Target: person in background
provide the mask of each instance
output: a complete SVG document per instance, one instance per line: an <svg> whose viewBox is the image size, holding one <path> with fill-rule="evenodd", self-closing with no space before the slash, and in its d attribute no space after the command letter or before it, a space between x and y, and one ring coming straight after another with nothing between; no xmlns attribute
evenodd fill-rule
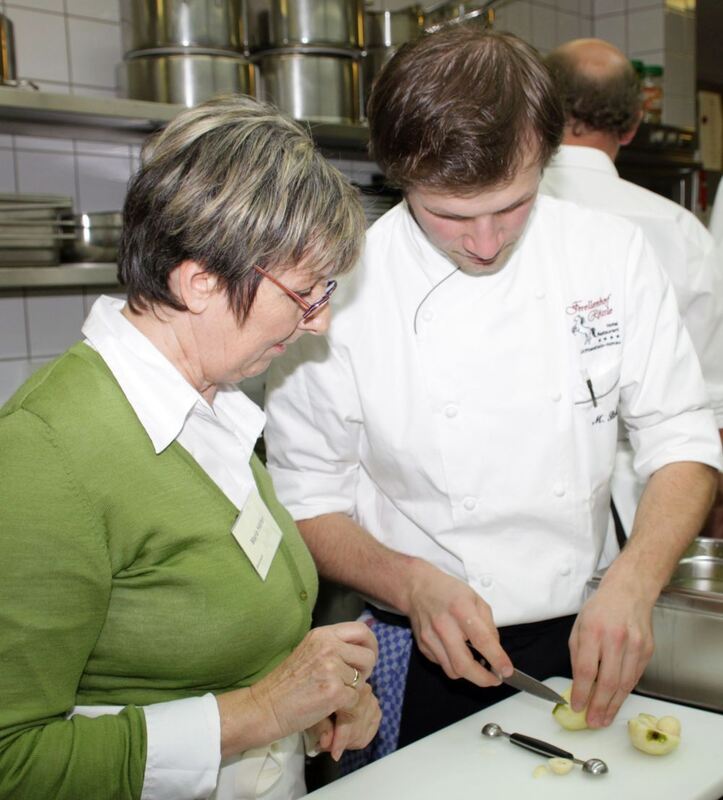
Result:
<svg viewBox="0 0 723 800"><path fill-rule="evenodd" d="M545 169L540 187L541 192L591 208L622 215L640 226L673 285L681 315L700 359L707 390L719 429L723 429L723 264L718 261L713 238L693 213L673 201L619 177L614 163L621 148L633 141L642 117L639 79L630 61L613 44L597 39L578 39L566 43L552 51L545 59L563 103L565 123L562 145ZM612 488L613 500L624 531L631 532L636 508L644 488L644 481L636 475L633 465L634 454L627 437L623 436L617 453ZM723 479L721 475L717 501L712 520L723 536Z"/></svg>
<svg viewBox="0 0 723 800"><path fill-rule="evenodd" d="M709 230L717 245L721 254L723 254L723 179L719 180L714 200L709 223Z"/></svg>
<svg viewBox="0 0 723 800"><path fill-rule="evenodd" d="M700 530L713 498L722 449L693 347L681 323L672 289L640 231L626 220L537 195L541 173L561 140L565 120L557 92L537 51L513 35L457 24L402 46L377 77L368 108L372 157L405 199L370 227L361 264L342 288L327 340L302 339L272 365L268 379L266 443L274 486L296 520L322 574L367 596L381 651L374 678L385 720L400 720L398 728L385 731L387 752L513 694L499 679L517 668L538 678L573 674L572 707L586 710L591 727L609 726L653 652L651 609L685 548ZM607 535L618 417L624 422L636 452L636 467L648 480L629 541L622 553ZM595 569L610 565L596 593L584 603L584 587Z"/></svg>
<svg viewBox="0 0 723 800"><path fill-rule="evenodd" d="M318 585L313 561L253 449L264 423L264 414L234 386L242 378L257 374L301 335L326 332L334 276L350 269L358 257L366 221L354 189L315 149L307 133L269 107L241 97L216 100L182 113L144 147L142 165L130 184L125 205L118 271L129 301L100 297L83 326L84 339L30 378L0 412L0 560L4 567L0 633L0 797L4 800L139 800L294 798L305 794L303 733L313 749L329 751L337 760L345 748L364 746L378 729L379 707L366 680L376 659L376 643L367 626L354 622L308 631Z"/></svg>

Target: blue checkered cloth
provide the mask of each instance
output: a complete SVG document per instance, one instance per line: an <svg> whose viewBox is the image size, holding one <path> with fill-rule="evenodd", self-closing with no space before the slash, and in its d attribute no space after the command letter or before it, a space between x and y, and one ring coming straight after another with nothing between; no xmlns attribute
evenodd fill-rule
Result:
<svg viewBox="0 0 723 800"><path fill-rule="evenodd" d="M379 702L382 714L380 726L376 735L367 747L361 750L345 751L340 762L341 774L348 774L396 750L399 734L403 701L412 643L412 633L411 629L384 623L374 618L371 612L365 611L358 619L370 626L378 641L379 653L376 665L369 679L372 689Z"/></svg>

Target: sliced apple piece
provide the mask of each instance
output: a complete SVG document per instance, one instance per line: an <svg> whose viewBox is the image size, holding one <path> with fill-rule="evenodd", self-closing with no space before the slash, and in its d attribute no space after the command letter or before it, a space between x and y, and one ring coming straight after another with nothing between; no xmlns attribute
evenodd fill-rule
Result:
<svg viewBox="0 0 723 800"><path fill-rule="evenodd" d="M572 760L567 758L553 757L548 760L549 769L555 774L560 775L568 774L572 769L574 764Z"/></svg>

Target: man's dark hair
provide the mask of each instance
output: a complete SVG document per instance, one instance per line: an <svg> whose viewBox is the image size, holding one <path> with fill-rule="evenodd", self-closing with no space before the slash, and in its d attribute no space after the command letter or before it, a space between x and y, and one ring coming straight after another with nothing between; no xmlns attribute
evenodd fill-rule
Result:
<svg viewBox="0 0 723 800"><path fill-rule="evenodd" d="M605 74L594 75L582 69L574 57L562 50L551 53L545 60L561 99L567 123L574 127L581 125L590 130L611 133L621 136L632 130L638 120L641 107L640 80L632 64L624 62L620 68Z"/></svg>
<svg viewBox="0 0 723 800"><path fill-rule="evenodd" d="M406 190L414 185L462 194L510 182L532 153L543 167L559 147L565 120L557 93L537 51L516 36L482 29L478 24L454 24L402 46L383 69L372 90L368 107L371 153L390 183Z"/></svg>

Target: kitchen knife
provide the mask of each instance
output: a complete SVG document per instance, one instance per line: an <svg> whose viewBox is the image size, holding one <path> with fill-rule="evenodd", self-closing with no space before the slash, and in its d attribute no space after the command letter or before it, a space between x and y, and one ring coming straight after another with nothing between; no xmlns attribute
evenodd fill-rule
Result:
<svg viewBox="0 0 723 800"><path fill-rule="evenodd" d="M542 699L559 704L567 705L568 703L562 696L552 689L531 676L525 673L515 669L512 675L506 678L500 675L497 676L505 683L517 689L531 694Z"/></svg>
<svg viewBox="0 0 723 800"><path fill-rule="evenodd" d="M555 691L538 680L527 674L519 670L515 669L510 677L506 678L492 669L488 661L477 652L472 646L468 644L471 651L475 654L482 666L495 674L501 681L514 688L528 693L540 698L557 704L568 705L568 701Z"/></svg>

